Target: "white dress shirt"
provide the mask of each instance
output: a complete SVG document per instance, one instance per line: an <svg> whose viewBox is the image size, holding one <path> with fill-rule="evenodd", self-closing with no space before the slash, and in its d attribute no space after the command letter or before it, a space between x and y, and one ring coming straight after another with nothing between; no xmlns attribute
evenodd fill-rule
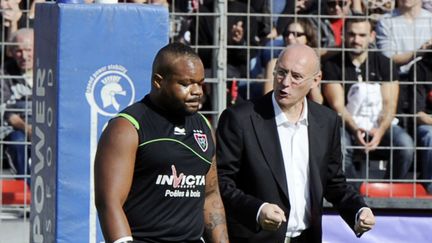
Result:
<svg viewBox="0 0 432 243"><path fill-rule="evenodd" d="M294 123L289 122L286 116L277 103L273 94L272 98L275 115L275 119L284 162L285 171L291 209L288 219L288 223L286 237L295 237L300 235L302 231L308 228L310 224L311 210L309 184L309 152L308 129L308 120L307 114L308 110L306 97L304 99L302 112L298 121Z"/></svg>
<svg viewBox="0 0 432 243"><path fill-rule="evenodd" d="M308 109L306 97L304 99L302 112L298 121L294 123L289 122L287 118L277 103L273 94L272 99L275 115L275 119L281 147L289 196L290 208L290 213L287 226L286 237L290 238L299 236L302 232L310 226L311 212L310 192L309 155L308 124ZM355 222L356 226L360 214L365 207L363 207L357 211ZM259 215L263 206L267 204L267 202L261 205L256 216L256 220L258 223ZM359 236L362 234L355 233Z"/></svg>

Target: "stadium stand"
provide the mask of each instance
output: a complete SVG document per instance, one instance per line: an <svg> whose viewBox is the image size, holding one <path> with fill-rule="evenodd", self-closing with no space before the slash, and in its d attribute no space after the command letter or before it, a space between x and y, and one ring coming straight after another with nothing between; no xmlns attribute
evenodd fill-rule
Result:
<svg viewBox="0 0 432 243"><path fill-rule="evenodd" d="M314 9L305 13L294 11L296 5L286 6L288 10L275 14L271 12L273 1L263 0L240 0L236 1L224 0L217 1L203 0L169 0L164 2L169 4L170 11L171 31L170 40L188 43L200 53L205 60L207 77L206 96L202 111L215 126L220 113L240 94L242 99L248 99L257 94L256 89L262 87L267 80L265 76L265 65L256 57L264 51L271 52L276 48L264 44L274 39L271 30L278 28L277 23L271 20L276 17L285 17L289 19L304 18L327 20L333 23L333 29L339 28L337 33L344 31L343 21L335 21L339 18L328 14L329 8L342 8L350 4L351 12L362 12L375 22L390 17L395 11L402 0L373 0L369 1L359 0L327 0L287 1L287 5L305 1L313 5ZM430 210L432 198L423 185L432 182L432 178L422 177L422 167L425 163L420 155L422 151L432 150L432 147L420 146L417 136L416 91L417 85L432 85L432 80L418 80L415 76L401 82L401 89L413 102L408 102L409 107L404 107L404 111L395 115L414 140L414 161L408 176L402 179L380 178L383 174L383 167L391 165L394 158L372 158L363 153L360 157L361 163L357 168L362 174L362 178L348 178L348 180L361 183L360 192L365 196L372 207L391 209L415 209ZM17 176L9 165L4 149L5 141L0 140L0 229L2 222L1 216L11 208L24 212L29 210L30 200L30 191L22 176ZM34 15L32 6L42 0L2 0L0 19L1 28L0 51L0 65L10 58L6 51L7 45L14 45L6 40L15 27L32 27ZM242 46L229 41L231 27L228 22L236 17L242 20L245 35L242 41ZM240 51L245 62L238 69L248 69L238 77L228 70L228 64L232 64L232 54L235 50ZM341 51L349 51L342 42L340 46L318 44L317 51L326 55ZM240 1L245 7L240 12L228 11L229 5ZM420 53L431 52L431 47L418 46L414 49L422 49ZM432 19L428 18L424 22L432 34ZM423 11L431 11L430 1L425 1ZM160 1L133 1L119 0L119 3L128 2L139 3L156 2ZM375 45L371 45L368 51L384 51ZM324 34L318 31L318 43L323 43ZM393 150L402 148L391 145L380 149ZM0 74L0 85L4 85L5 75ZM2 130L5 124L2 112L0 119ZM237 92L239 83L241 83L241 93ZM350 18L350 15L344 15L341 19ZM330 83L334 81L323 80L322 83ZM399 51L396 45L391 51ZM429 112L432 106L432 100L429 104ZM4 101L0 93L0 103ZM354 146L361 151L362 147ZM425 55L428 59L432 55ZM318 25L320 29L325 26ZM415 61L412 65L416 67Z"/></svg>

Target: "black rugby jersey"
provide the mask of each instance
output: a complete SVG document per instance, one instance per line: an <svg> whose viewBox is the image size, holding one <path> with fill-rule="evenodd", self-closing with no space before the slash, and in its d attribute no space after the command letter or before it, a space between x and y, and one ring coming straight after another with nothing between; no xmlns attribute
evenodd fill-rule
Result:
<svg viewBox="0 0 432 243"><path fill-rule="evenodd" d="M127 119L136 127L139 137L139 145L136 158L132 186L124 207L125 212L129 222L134 240L146 242L191 242L198 241L204 232L204 224L203 209L205 197L205 177L210 167L215 150L210 127L208 122L200 113L178 118L165 113L152 104L148 96L142 100L128 107L117 115Z"/></svg>

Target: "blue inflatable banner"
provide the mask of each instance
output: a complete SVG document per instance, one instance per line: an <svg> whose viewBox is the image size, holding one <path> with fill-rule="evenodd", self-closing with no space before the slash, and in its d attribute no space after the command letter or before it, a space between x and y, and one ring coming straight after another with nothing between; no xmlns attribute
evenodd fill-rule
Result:
<svg viewBox="0 0 432 243"><path fill-rule="evenodd" d="M33 106L32 169L31 242L85 242L98 243L104 241L97 220L97 215L94 203L93 180L93 164L98 138L109 119L125 107L142 98L150 89L151 67L153 59L157 51L168 42L168 10L161 6L141 4L78 4L45 3L37 4L35 24L35 84L33 90Z"/></svg>

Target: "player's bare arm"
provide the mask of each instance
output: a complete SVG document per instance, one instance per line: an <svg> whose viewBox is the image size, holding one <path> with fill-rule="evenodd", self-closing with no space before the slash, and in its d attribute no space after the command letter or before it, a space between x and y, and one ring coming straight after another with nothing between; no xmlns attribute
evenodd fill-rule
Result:
<svg viewBox="0 0 432 243"><path fill-rule="evenodd" d="M132 181L136 151L138 144L138 136L136 130L126 119L121 118L117 118L111 121L101 136L98 146L95 161L95 196L96 204L103 234L107 242L113 242L118 239L127 236L131 236L131 231L125 214L123 210L123 206L129 192Z"/></svg>
<svg viewBox="0 0 432 243"><path fill-rule="evenodd" d="M205 230L205 234L206 238L209 242L216 243L227 243L229 242L226 224L225 212L222 200L220 195L217 176L216 162L214 157L213 161L209 171L206 176L206 181L204 213Z"/></svg>

